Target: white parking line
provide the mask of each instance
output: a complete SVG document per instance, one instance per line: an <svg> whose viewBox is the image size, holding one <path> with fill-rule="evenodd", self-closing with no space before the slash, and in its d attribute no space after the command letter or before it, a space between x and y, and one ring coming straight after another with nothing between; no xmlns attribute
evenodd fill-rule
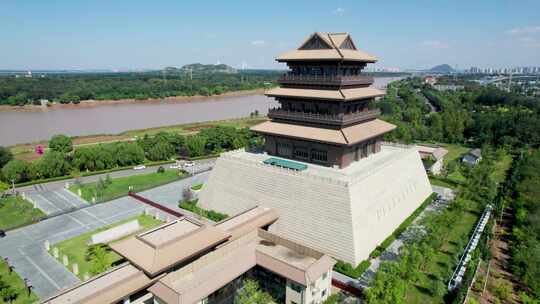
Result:
<svg viewBox="0 0 540 304"><path fill-rule="evenodd" d="M51 206L55 209L59 211L63 210L59 208L53 204L47 199L42 195L40 194L35 195L39 197L40 197L42 201L46 203L46 204Z"/></svg>
<svg viewBox="0 0 540 304"><path fill-rule="evenodd" d="M59 290L62 288L58 285L56 283L46 272L42 269L31 259L20 249L18 249L19 253L32 265L44 276L47 280Z"/></svg>
<svg viewBox="0 0 540 304"><path fill-rule="evenodd" d="M55 195L56 194L62 198L75 207L79 207L81 206L77 204L72 202L73 201L69 199L59 192L58 191L54 191Z"/></svg>

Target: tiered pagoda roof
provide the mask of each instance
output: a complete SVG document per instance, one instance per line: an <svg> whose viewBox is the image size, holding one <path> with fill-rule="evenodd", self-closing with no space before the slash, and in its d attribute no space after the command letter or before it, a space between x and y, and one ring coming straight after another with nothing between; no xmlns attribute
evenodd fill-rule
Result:
<svg viewBox="0 0 540 304"><path fill-rule="evenodd" d="M286 52L277 57L276 60L280 62L313 60L317 61L326 60L337 60L356 61L369 63L373 63L377 61L377 58L357 48L348 33L323 33L317 32L308 37L298 49ZM312 48L313 43L317 45L317 49Z"/></svg>
<svg viewBox="0 0 540 304"><path fill-rule="evenodd" d="M278 80L281 86L267 91L266 95L277 99L281 107L269 111L270 121L255 126L251 129L265 136L265 149L269 154L329 166L345 167L354 161L379 151L382 136L396 127L378 119L379 110L370 108L370 101L386 93L371 87L374 77L360 73L367 64L376 62L377 58L357 48L349 34L345 33L317 33L309 36L297 49L285 53L275 58L279 62L285 62L291 69Z"/></svg>

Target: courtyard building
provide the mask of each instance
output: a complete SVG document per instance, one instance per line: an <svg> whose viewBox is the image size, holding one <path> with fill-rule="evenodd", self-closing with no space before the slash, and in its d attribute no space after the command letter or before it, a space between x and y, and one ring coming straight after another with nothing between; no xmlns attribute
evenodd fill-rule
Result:
<svg viewBox="0 0 540 304"><path fill-rule="evenodd" d="M125 303L168 304L233 303L235 295L243 286L246 279L257 280L261 289L269 293L277 303L321 303L329 296L331 285L331 271L335 261L330 256L280 237L266 231L267 227L278 219L276 211L269 208L257 207L214 225L204 224L189 218L181 218L111 245L112 250L123 256L127 261L105 273L90 279L72 288L65 290L43 302L52 304L69 303Z"/></svg>

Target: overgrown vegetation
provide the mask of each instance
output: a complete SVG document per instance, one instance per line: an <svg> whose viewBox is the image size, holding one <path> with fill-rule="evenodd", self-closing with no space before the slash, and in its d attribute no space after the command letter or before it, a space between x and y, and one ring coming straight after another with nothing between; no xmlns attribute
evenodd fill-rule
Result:
<svg viewBox="0 0 540 304"><path fill-rule="evenodd" d="M524 152L517 163L515 172L512 177L509 196L510 205L514 212L514 226L511 233L511 241L510 245L511 251L511 270L527 287L526 292L531 294L536 299L540 302L540 193L540 150Z"/></svg>

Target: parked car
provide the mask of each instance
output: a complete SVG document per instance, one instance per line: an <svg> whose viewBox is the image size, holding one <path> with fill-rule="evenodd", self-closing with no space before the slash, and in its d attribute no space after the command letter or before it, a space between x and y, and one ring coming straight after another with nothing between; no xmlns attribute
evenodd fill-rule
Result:
<svg viewBox="0 0 540 304"><path fill-rule="evenodd" d="M179 164L172 164L171 166L170 164L170 169L181 169L181 165Z"/></svg>
<svg viewBox="0 0 540 304"><path fill-rule="evenodd" d="M141 170L146 169L146 166L144 165L138 165L133 168L135 170Z"/></svg>
<svg viewBox="0 0 540 304"><path fill-rule="evenodd" d="M185 168L189 167L193 167L194 166L194 162L185 162L183 166Z"/></svg>
<svg viewBox="0 0 540 304"><path fill-rule="evenodd" d="M6 236L6 234L4 230L0 230L0 238L2 238Z"/></svg>

